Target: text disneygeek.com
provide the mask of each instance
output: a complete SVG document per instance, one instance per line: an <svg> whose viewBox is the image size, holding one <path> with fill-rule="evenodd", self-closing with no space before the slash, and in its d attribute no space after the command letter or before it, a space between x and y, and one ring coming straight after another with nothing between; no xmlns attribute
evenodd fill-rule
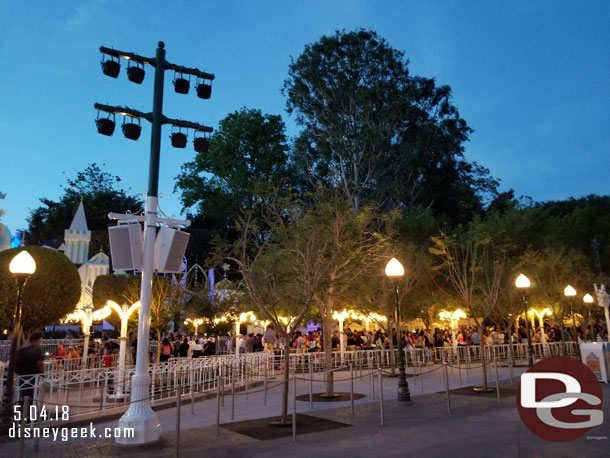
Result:
<svg viewBox="0 0 610 458"><path fill-rule="evenodd" d="M53 427L33 427L27 426L22 428L13 424L9 430L9 438L43 438L66 442L71 439L79 439L83 438L100 439L133 438L135 433L133 428L95 428L91 422L88 427L63 427L59 426Z"/></svg>

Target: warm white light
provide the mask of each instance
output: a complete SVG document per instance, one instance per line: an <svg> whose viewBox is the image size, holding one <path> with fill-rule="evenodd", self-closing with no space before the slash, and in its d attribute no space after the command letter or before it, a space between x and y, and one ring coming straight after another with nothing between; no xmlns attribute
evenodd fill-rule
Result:
<svg viewBox="0 0 610 458"><path fill-rule="evenodd" d="M565 287L564 291L564 295L568 297L572 297L576 295L576 290L570 285L569 285Z"/></svg>
<svg viewBox="0 0 610 458"><path fill-rule="evenodd" d="M36 270L36 264L34 259L25 249L16 255L11 261L9 267L10 272L15 275L29 275L33 274Z"/></svg>
<svg viewBox="0 0 610 458"><path fill-rule="evenodd" d="M520 289L524 289L529 288L531 284L529 278L523 274L521 274L516 278L515 282L515 286Z"/></svg>
<svg viewBox="0 0 610 458"><path fill-rule="evenodd" d="M387 264L385 268L385 272L388 277L399 277L404 275L404 268L400 262L395 258L392 258Z"/></svg>
<svg viewBox="0 0 610 458"><path fill-rule="evenodd" d="M442 311L439 315L442 320L452 321L456 321L460 319L464 319L468 317L467 316L461 309L456 309L453 313L446 311Z"/></svg>
<svg viewBox="0 0 610 458"><path fill-rule="evenodd" d="M589 294L588 293L584 295L583 300L585 303L590 304L594 302L594 298Z"/></svg>

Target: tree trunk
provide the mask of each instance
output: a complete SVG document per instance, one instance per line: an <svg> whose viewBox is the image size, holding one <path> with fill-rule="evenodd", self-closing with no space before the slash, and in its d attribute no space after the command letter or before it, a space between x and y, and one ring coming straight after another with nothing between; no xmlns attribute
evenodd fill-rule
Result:
<svg viewBox="0 0 610 458"><path fill-rule="evenodd" d="M483 326L479 324L480 343L479 345L480 347L482 362L483 388L486 391L488 388L487 376L486 357L485 348L483 334Z"/></svg>
<svg viewBox="0 0 610 458"><path fill-rule="evenodd" d="M331 326L331 312L327 309L324 315L323 332L324 336L323 337L324 344L325 366L326 375L325 394L330 397L334 392L333 385L332 359L333 357L332 337Z"/></svg>
<svg viewBox="0 0 610 458"><path fill-rule="evenodd" d="M160 337L161 339L161 334L159 329L156 330L157 340L156 360L157 365L158 364L160 363L161 345L161 342Z"/></svg>
<svg viewBox="0 0 610 458"><path fill-rule="evenodd" d="M284 371L283 375L282 394L282 410L281 423L284 424L288 423L288 403L289 381L290 369L289 362L290 354L289 350L290 350L289 338L286 336L281 338L284 345L283 356ZM296 376L296 372L294 375Z"/></svg>

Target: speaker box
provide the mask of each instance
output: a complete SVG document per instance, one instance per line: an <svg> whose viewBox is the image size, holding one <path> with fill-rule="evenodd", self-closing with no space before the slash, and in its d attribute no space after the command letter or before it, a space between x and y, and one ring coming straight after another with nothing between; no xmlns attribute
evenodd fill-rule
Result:
<svg viewBox="0 0 610 458"><path fill-rule="evenodd" d="M157 235L155 246L154 268L158 272L166 272L179 273L182 262L188 244L190 233L180 231L169 227L161 227Z"/></svg>
<svg viewBox="0 0 610 458"><path fill-rule="evenodd" d="M132 223L108 227L113 270L133 270L142 268L143 256L143 240L141 227L139 223Z"/></svg>

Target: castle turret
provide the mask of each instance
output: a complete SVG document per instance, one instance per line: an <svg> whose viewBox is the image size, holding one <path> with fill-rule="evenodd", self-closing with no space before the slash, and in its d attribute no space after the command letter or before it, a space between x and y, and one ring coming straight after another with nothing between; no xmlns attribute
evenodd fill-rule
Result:
<svg viewBox="0 0 610 458"><path fill-rule="evenodd" d="M89 245L91 238L91 233L88 229L82 198L69 229L64 232L64 254L75 264L82 264L86 262L88 257Z"/></svg>

